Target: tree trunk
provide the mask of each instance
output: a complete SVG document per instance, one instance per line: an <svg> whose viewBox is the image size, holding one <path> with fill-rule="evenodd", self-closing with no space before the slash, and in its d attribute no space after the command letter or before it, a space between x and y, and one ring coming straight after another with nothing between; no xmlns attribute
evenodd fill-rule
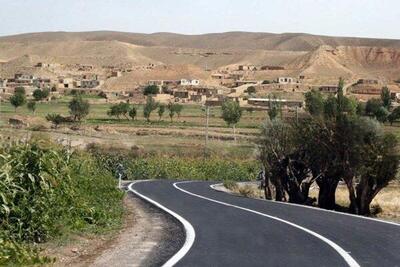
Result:
<svg viewBox="0 0 400 267"><path fill-rule="evenodd" d="M233 126L233 132L234 140L236 143L236 134L235 123Z"/></svg>
<svg viewBox="0 0 400 267"><path fill-rule="evenodd" d="M272 200L272 192L271 187L270 180L267 176L265 179L264 187L264 191L265 199Z"/></svg>
<svg viewBox="0 0 400 267"><path fill-rule="evenodd" d="M353 179L348 179L350 180L346 180L346 185L348 189L349 194L349 198L350 202L349 211L352 213L357 214L359 213L359 209L357 204L355 192L353 184Z"/></svg>
<svg viewBox="0 0 400 267"><path fill-rule="evenodd" d="M317 183L319 187L318 204L318 206L322 208L331 210L335 209L336 204L335 201L335 194L338 183L338 180L334 179L330 179L324 180L325 179L317 180Z"/></svg>
<svg viewBox="0 0 400 267"><path fill-rule="evenodd" d="M275 184L275 200L278 201L284 201L285 199L285 197L283 187L279 178L278 178Z"/></svg>

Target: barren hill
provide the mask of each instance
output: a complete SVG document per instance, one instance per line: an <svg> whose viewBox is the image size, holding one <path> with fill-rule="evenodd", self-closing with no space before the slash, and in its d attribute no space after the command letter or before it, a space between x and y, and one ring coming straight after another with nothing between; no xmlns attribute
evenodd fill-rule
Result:
<svg viewBox="0 0 400 267"><path fill-rule="evenodd" d="M344 37L334 37L313 35L301 33L289 33L277 34L267 33L237 32L215 33L196 35L187 35L171 33L158 33L148 34L104 31L99 31L95 32L80 32L76 33L60 32L53 32L33 33L2 37L0 37L0 42L34 42L77 41L116 41L133 44L141 46L158 46L205 49L251 49L272 50L295 51L310 51L322 45L337 46L366 46L389 47L395 47L400 48L400 40Z"/></svg>
<svg viewBox="0 0 400 267"><path fill-rule="evenodd" d="M101 31L97 32L82 32L76 33L56 32L31 33L12 36L0 37L0 69L0 76L8 77L16 72L38 72L31 66L38 62L69 64L89 64L99 67L106 65L146 65L150 63L167 65L168 69L164 70L158 69L153 72L137 71L124 77L107 82L105 86L120 88L119 83L127 86L130 82L145 79L164 79L186 77L190 75L204 79L209 76L204 70L213 70L239 64L281 66L285 67L285 71L257 74L260 79L273 77L277 75L294 75L303 74L310 78L329 78L336 79L340 76L349 77L366 77L384 79L398 79L400 71L400 40L319 36L299 33L286 33L282 34L239 32L216 33L199 35L186 35L170 33L158 33L150 34Z"/></svg>

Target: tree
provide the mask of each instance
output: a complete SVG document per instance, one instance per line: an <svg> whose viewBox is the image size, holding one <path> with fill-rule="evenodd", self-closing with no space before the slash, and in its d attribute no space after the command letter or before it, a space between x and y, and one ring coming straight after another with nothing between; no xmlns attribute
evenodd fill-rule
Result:
<svg viewBox="0 0 400 267"><path fill-rule="evenodd" d="M228 100L223 103L222 108L222 117L223 119L228 125L233 127L233 131L234 139L236 142L235 127L236 125L240 120L242 113L242 111L238 102L232 100Z"/></svg>
<svg viewBox="0 0 400 267"><path fill-rule="evenodd" d="M157 108L159 104L150 96L148 96L146 102L146 103L143 110L143 114L147 121L150 122L150 117L152 112L157 109Z"/></svg>
<svg viewBox="0 0 400 267"><path fill-rule="evenodd" d="M381 107L376 111L374 115L375 115L375 116L378 121L383 123L387 121L389 114L389 112L386 108L382 106L383 107Z"/></svg>
<svg viewBox="0 0 400 267"><path fill-rule="evenodd" d="M30 100L27 104L27 108L31 111L32 111L33 114L35 114L36 106L36 102L31 100L31 102Z"/></svg>
<svg viewBox="0 0 400 267"><path fill-rule="evenodd" d="M180 117L183 109L183 105L176 103L174 109L175 107L175 111L178 116L179 119Z"/></svg>
<svg viewBox="0 0 400 267"><path fill-rule="evenodd" d="M81 95L82 94L77 94L69 103L70 114L73 116L75 122L76 121L80 121L89 114L90 105L88 101L83 99Z"/></svg>
<svg viewBox="0 0 400 267"><path fill-rule="evenodd" d="M247 89L247 93L249 94L253 94L256 93L256 88L253 86L249 86Z"/></svg>
<svg viewBox="0 0 400 267"><path fill-rule="evenodd" d="M368 100L365 107L365 111L367 115L372 116L373 116L380 107L383 106L383 102L379 99L374 99L376 98Z"/></svg>
<svg viewBox="0 0 400 267"><path fill-rule="evenodd" d="M132 107L129 112L129 116L133 119L131 120L135 120L135 119L137 115L137 110L135 106L132 106Z"/></svg>
<svg viewBox="0 0 400 267"><path fill-rule="evenodd" d="M391 106L391 95L390 91L387 86L386 86L382 88L381 93L381 98L383 106L384 107L388 110L390 110Z"/></svg>
<svg viewBox="0 0 400 267"><path fill-rule="evenodd" d="M155 95L159 93L159 87L156 85L149 85L144 88L144 92L143 93L145 96L150 95Z"/></svg>
<svg viewBox="0 0 400 267"><path fill-rule="evenodd" d="M52 122L54 124L55 128L58 128L59 125L64 122L64 118L59 114L53 113L49 114L46 115L46 120Z"/></svg>
<svg viewBox="0 0 400 267"><path fill-rule="evenodd" d="M170 121L172 122L173 120L173 118L176 112L176 105L178 105L170 102L167 106L167 108L169 112Z"/></svg>
<svg viewBox="0 0 400 267"><path fill-rule="evenodd" d="M158 111L159 119L160 121L165 111L165 105L159 105Z"/></svg>
<svg viewBox="0 0 400 267"><path fill-rule="evenodd" d="M390 125L392 125L394 121L398 120L400 117L400 107L396 107L390 114L388 117L388 121L390 122Z"/></svg>
<svg viewBox="0 0 400 267"><path fill-rule="evenodd" d="M332 95L330 95L327 99L324 104L324 114L325 118L331 118L329 119L336 118L338 114L338 103L337 98Z"/></svg>
<svg viewBox="0 0 400 267"><path fill-rule="evenodd" d="M16 113L17 108L25 104L26 103L26 99L25 94L19 93L15 93L14 95L10 97L10 102L12 106L14 106Z"/></svg>
<svg viewBox="0 0 400 267"><path fill-rule="evenodd" d="M46 89L40 90L42 89L37 89L33 91L33 96L36 101L40 101L48 97L49 95L49 91Z"/></svg>
<svg viewBox="0 0 400 267"><path fill-rule="evenodd" d="M306 93L305 96L305 101L306 109L311 115L315 116L319 116L323 114L324 110L324 100L321 93L320 92L313 89L312 90Z"/></svg>
<svg viewBox="0 0 400 267"><path fill-rule="evenodd" d="M122 102L111 106L109 111L106 113L110 116L115 116L119 119L121 115L128 119L128 116L127 116L130 110L130 107L128 103L124 103Z"/></svg>

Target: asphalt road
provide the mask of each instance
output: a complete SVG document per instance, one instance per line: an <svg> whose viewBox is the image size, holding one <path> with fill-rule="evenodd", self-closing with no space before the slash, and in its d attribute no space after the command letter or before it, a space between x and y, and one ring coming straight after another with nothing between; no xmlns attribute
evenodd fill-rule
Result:
<svg viewBox="0 0 400 267"><path fill-rule="evenodd" d="M131 185L131 189L171 210L188 221L195 231L194 241L185 255L178 262L176 266L355 266L400 266L400 225L393 224L309 208L267 201L239 197L216 191L210 188L211 182L195 182L175 183L171 180L141 182Z"/></svg>

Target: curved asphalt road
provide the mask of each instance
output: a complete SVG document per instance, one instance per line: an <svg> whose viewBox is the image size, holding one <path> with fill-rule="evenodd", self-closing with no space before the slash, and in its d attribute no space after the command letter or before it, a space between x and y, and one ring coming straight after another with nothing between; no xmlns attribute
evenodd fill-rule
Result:
<svg viewBox="0 0 400 267"><path fill-rule="evenodd" d="M400 225L386 223L337 213L268 201L237 197L210 189L211 182L193 182L177 183L175 187L173 181L162 180L136 183L132 185L132 189L173 211L190 222L195 231L195 241L186 255L175 266L350 266L400 266Z"/></svg>

